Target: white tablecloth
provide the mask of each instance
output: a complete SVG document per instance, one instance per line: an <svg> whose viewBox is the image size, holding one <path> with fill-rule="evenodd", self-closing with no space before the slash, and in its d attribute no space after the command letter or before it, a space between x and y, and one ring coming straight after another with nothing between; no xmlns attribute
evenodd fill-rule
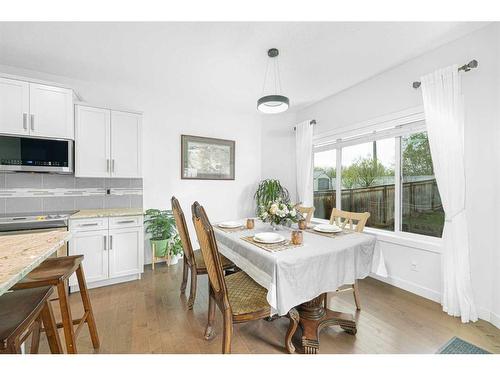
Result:
<svg viewBox="0 0 500 375"><path fill-rule="evenodd" d="M258 283L268 290L267 299L274 312L284 316L292 308L310 300L325 292L332 292L342 285L354 283L355 279L365 278L371 271L376 240L375 236L363 233L355 233L343 234L335 238L331 238L303 231L304 239L303 246L275 252L269 252L241 239L259 232L270 231L270 225L256 221L255 229L235 232L225 232L213 225L218 244L219 251L244 271ZM292 234L286 229L278 232L288 238Z"/></svg>

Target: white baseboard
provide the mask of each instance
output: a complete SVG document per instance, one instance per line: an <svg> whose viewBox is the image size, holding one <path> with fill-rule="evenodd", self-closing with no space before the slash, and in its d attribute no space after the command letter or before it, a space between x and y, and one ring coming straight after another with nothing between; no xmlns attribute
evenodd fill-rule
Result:
<svg viewBox="0 0 500 375"><path fill-rule="evenodd" d="M500 329L500 315L496 314L492 312L490 314L490 323L491 323L495 326Z"/></svg>
<svg viewBox="0 0 500 375"><path fill-rule="evenodd" d="M139 280L141 279L141 274L131 274L133 275L128 275L126 276L109 279L95 282L92 282L87 284L87 288L90 289L121 283L130 281ZM78 292L79 290L78 284L76 285L70 286L70 293Z"/></svg>
<svg viewBox="0 0 500 375"><path fill-rule="evenodd" d="M400 278L394 277L382 277L375 274L370 274L370 278L371 277L380 281L399 288L410 292L425 298L433 301L439 303L441 302L441 296L440 292L427 288L423 287L419 285ZM477 307L478 318L489 322L498 328L500 328L500 315L496 314L485 308L478 306Z"/></svg>
<svg viewBox="0 0 500 375"><path fill-rule="evenodd" d="M438 303L441 301L441 296L440 292L430 289L406 280L396 277L391 276L387 277L382 277L372 273L370 277L410 292L431 300Z"/></svg>

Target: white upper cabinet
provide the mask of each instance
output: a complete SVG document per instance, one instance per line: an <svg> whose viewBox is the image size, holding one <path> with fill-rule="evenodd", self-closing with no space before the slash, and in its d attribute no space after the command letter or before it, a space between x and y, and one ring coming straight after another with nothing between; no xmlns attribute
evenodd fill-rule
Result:
<svg viewBox="0 0 500 375"><path fill-rule="evenodd" d="M56 87L31 83L30 86L30 134L34 136L58 138L70 139L74 139L73 112L73 94L72 90Z"/></svg>
<svg viewBox="0 0 500 375"><path fill-rule="evenodd" d="M111 173L112 177L123 177L128 178L141 177L142 173L141 153L142 143L142 131L141 116L137 114L125 112L111 111Z"/></svg>
<svg viewBox="0 0 500 375"><path fill-rule="evenodd" d="M73 98L73 91L69 89L27 82L19 80L0 78L0 133L10 135L20 135L53 138L74 139Z"/></svg>
<svg viewBox="0 0 500 375"><path fill-rule="evenodd" d="M76 105L75 142L75 156L76 162L75 173L76 177L95 177L138 178L142 177L142 115L135 113L118 111L81 105Z"/></svg>
<svg viewBox="0 0 500 375"><path fill-rule="evenodd" d="M109 177L111 166L110 135L110 131L111 111L106 109L77 105L75 107L76 114L75 119L75 164L76 162L75 173L76 177Z"/></svg>
<svg viewBox="0 0 500 375"><path fill-rule="evenodd" d="M29 109L29 83L21 81L2 78L0 78L0 133L18 135L29 135L28 123Z"/></svg>

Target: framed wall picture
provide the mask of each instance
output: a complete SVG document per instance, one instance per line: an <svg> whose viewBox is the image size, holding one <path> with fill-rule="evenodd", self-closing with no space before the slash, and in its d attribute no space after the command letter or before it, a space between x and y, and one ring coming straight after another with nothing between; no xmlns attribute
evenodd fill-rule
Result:
<svg viewBox="0 0 500 375"><path fill-rule="evenodd" d="M181 135L181 179L188 179L217 180L235 180L235 142L236 141L187 135Z"/></svg>

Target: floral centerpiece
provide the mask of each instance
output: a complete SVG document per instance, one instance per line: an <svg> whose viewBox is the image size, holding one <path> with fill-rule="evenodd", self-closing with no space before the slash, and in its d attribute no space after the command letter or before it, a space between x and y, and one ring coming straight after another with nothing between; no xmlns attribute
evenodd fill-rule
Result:
<svg viewBox="0 0 500 375"><path fill-rule="evenodd" d="M299 221L303 216L295 209L295 205L288 202L284 202L280 200L271 201L266 204L259 206L257 212L258 216L263 222L270 223L272 227L276 230L279 225L290 225Z"/></svg>

